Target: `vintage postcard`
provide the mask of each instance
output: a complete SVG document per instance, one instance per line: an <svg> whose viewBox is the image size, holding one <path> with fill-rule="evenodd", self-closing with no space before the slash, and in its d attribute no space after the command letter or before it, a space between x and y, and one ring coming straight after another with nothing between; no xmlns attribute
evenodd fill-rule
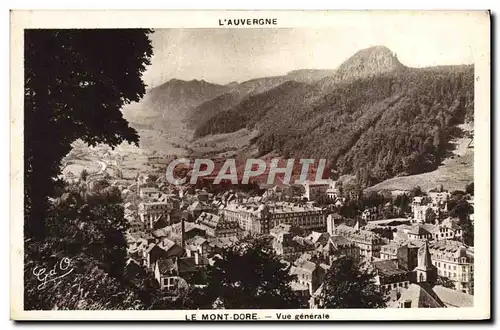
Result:
<svg viewBox="0 0 500 330"><path fill-rule="evenodd" d="M480 320L490 319L490 20L489 11L39 11L11 11L11 211L10 226L11 318L15 320L177 320L200 321Z"/></svg>

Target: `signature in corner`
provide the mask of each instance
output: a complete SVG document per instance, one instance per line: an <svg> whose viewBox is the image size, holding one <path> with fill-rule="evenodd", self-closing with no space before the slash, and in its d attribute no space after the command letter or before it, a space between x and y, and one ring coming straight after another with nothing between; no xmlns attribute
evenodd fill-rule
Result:
<svg viewBox="0 0 500 330"><path fill-rule="evenodd" d="M72 272L75 269L73 268L70 269L71 263L71 259L65 257L58 262L54 265L53 269L48 272L46 268L37 266L33 270L33 274L37 279L41 283L37 287L37 289L41 290L45 288L49 282L54 282L58 280L63 278ZM61 276L61 272L66 272L64 273Z"/></svg>

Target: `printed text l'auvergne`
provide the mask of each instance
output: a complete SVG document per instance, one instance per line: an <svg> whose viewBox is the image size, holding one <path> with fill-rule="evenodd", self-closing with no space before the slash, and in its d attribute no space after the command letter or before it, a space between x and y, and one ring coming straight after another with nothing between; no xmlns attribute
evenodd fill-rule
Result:
<svg viewBox="0 0 500 330"><path fill-rule="evenodd" d="M219 26L274 26L278 25L278 23L277 18L248 18L244 19L238 18L226 18L224 19L220 19L218 20Z"/></svg>

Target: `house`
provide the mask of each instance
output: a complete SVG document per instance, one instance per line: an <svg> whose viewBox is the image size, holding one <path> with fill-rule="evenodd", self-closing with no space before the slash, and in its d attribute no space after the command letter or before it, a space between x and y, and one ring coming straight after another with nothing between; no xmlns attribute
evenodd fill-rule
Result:
<svg viewBox="0 0 500 330"><path fill-rule="evenodd" d="M359 260L360 256L359 249L357 245L343 236L339 235L329 236L328 245L329 249L328 253L330 265L333 260L341 256L347 256L355 260Z"/></svg>
<svg viewBox="0 0 500 330"><path fill-rule="evenodd" d="M212 212L213 210L212 206L205 202L201 201L196 201L187 207L187 211L189 216L192 220L193 221L198 218L201 213L204 212Z"/></svg>
<svg viewBox="0 0 500 330"><path fill-rule="evenodd" d="M280 201L285 199L285 197L289 197L293 196L293 189L291 186L285 185L276 185L271 188L266 189L262 196L263 199L270 200Z"/></svg>
<svg viewBox="0 0 500 330"><path fill-rule="evenodd" d="M206 237L208 236L205 228L193 222L182 221L172 225L169 227L172 233L176 236L180 238L182 237L186 240L193 237L197 236Z"/></svg>
<svg viewBox="0 0 500 330"><path fill-rule="evenodd" d="M196 192L196 197L198 201L203 202L207 202L209 199L209 193L205 190L203 189Z"/></svg>
<svg viewBox="0 0 500 330"><path fill-rule="evenodd" d="M158 202L140 202L138 209L138 213L142 222L148 225L148 227L152 229L156 223L161 219L165 225L170 225L171 223L170 213L173 208L170 203Z"/></svg>
<svg viewBox="0 0 500 330"><path fill-rule="evenodd" d="M143 187L139 189L139 194L140 198L144 200L155 199L159 198L160 194L161 194L159 190L157 188L153 187Z"/></svg>
<svg viewBox="0 0 500 330"><path fill-rule="evenodd" d="M385 245L381 246L380 257L380 259L385 260L397 259L397 251L400 247L400 246L397 242L391 241L390 243Z"/></svg>
<svg viewBox="0 0 500 330"><path fill-rule="evenodd" d="M287 257L285 259L294 258L301 254L303 251L298 250L298 244L294 241L294 237L304 234L301 228L287 224L279 224L270 230L270 235L273 237L272 246L276 254L282 256Z"/></svg>
<svg viewBox="0 0 500 330"><path fill-rule="evenodd" d="M432 261L428 243L427 241L423 241L422 246L418 249L417 256L417 265L409 275L410 282L413 282L407 289L401 292L400 298L391 305L391 307L400 308L439 308L446 307L446 305L433 290L433 287L437 280L437 270ZM410 266L410 262L406 262L406 267Z"/></svg>
<svg viewBox="0 0 500 330"><path fill-rule="evenodd" d="M409 272L399 267L397 259L395 260L382 260L374 261L373 265L375 269L375 283L380 287L382 292L388 294L392 291L396 291L400 292L402 288L408 288L410 284Z"/></svg>
<svg viewBox="0 0 500 330"><path fill-rule="evenodd" d="M432 235L429 231L425 229L424 225L418 223L410 226L404 225L398 226L396 232L394 232L394 241L398 241L417 240L432 239Z"/></svg>
<svg viewBox="0 0 500 330"><path fill-rule="evenodd" d="M419 284L413 283L402 293L400 297L391 307L396 308L442 308L447 306L432 289L432 287L428 284Z"/></svg>
<svg viewBox="0 0 500 330"><path fill-rule="evenodd" d="M323 246L328 243L330 236L331 235L327 232L321 232L313 231L305 238L309 241L313 243L316 248L320 246Z"/></svg>
<svg viewBox="0 0 500 330"><path fill-rule="evenodd" d="M197 265L206 265L208 262L208 250L209 252L208 244L209 244L207 239L203 237L199 236L195 236L185 240L185 248L187 257L194 257L195 263Z"/></svg>
<svg viewBox="0 0 500 330"><path fill-rule="evenodd" d="M450 193L446 191L431 191L427 193L429 194L428 195L431 199L433 204L443 205L448 201L450 197Z"/></svg>
<svg viewBox="0 0 500 330"><path fill-rule="evenodd" d="M175 295L179 294L183 290L187 290L189 285L182 275L186 276L187 274L196 270L192 267L188 266L187 269L182 267L183 263L179 262L179 258L168 258L159 260L155 263L154 270L154 275L159 284L161 289L172 293Z"/></svg>
<svg viewBox="0 0 500 330"><path fill-rule="evenodd" d="M353 227L342 224L331 229L334 235L338 235L343 236L353 243L358 247L360 256L361 256L369 260L380 257L380 251L381 247L384 243L382 239L374 232L362 229L359 228L359 223L355 223L357 224Z"/></svg>
<svg viewBox="0 0 500 330"><path fill-rule="evenodd" d="M372 207L374 208L369 208L364 210L361 215L362 220L365 222L374 221L378 219L378 211L376 207Z"/></svg>
<svg viewBox="0 0 500 330"><path fill-rule="evenodd" d="M220 254L226 249L230 248L232 246L239 241L239 239L231 236L232 237L208 237L207 239L207 243L206 247L207 255L209 258L215 255Z"/></svg>
<svg viewBox="0 0 500 330"><path fill-rule="evenodd" d="M438 271L438 274L449 279L455 283L455 290L472 295L474 294L474 254L472 250L462 243L454 240L440 240L429 243L430 252L432 256L433 262Z"/></svg>
<svg viewBox="0 0 500 330"><path fill-rule="evenodd" d="M320 181L308 181L310 180L303 182L304 192L305 190L303 197L307 198L308 201L315 201L319 199L320 197L327 196L327 190L330 189L331 183L331 182L326 180Z"/></svg>
<svg viewBox="0 0 500 330"><path fill-rule="evenodd" d="M184 255L184 251L181 246L178 245L173 241L167 238L165 238L157 244L153 243L150 243L147 249L144 250L143 255L144 265L148 268L153 268L156 262L161 259L166 259L174 257L181 257Z"/></svg>
<svg viewBox="0 0 500 330"><path fill-rule="evenodd" d="M208 236L217 237L228 237L230 236L239 237L242 232L241 228L239 226L238 222L234 221L226 221L224 217L214 214L206 212L202 212L196 220L195 223L199 225L205 231Z"/></svg>
<svg viewBox="0 0 500 330"><path fill-rule="evenodd" d="M296 282L307 287L310 295L312 295L319 287L323 279L325 274L325 270L321 267L320 267L315 263L311 261L306 260L299 258L295 262L290 269L290 274L297 276L295 283Z"/></svg>

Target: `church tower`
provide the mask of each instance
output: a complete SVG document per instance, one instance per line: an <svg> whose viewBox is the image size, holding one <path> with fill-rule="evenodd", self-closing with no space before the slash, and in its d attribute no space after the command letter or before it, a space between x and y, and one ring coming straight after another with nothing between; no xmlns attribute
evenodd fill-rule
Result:
<svg viewBox="0 0 500 330"><path fill-rule="evenodd" d="M432 263L430 254L427 240L425 240L423 246L419 248L417 258L418 258L417 262L417 266L414 270L416 277L416 283L425 283L434 284L437 279L437 269Z"/></svg>

